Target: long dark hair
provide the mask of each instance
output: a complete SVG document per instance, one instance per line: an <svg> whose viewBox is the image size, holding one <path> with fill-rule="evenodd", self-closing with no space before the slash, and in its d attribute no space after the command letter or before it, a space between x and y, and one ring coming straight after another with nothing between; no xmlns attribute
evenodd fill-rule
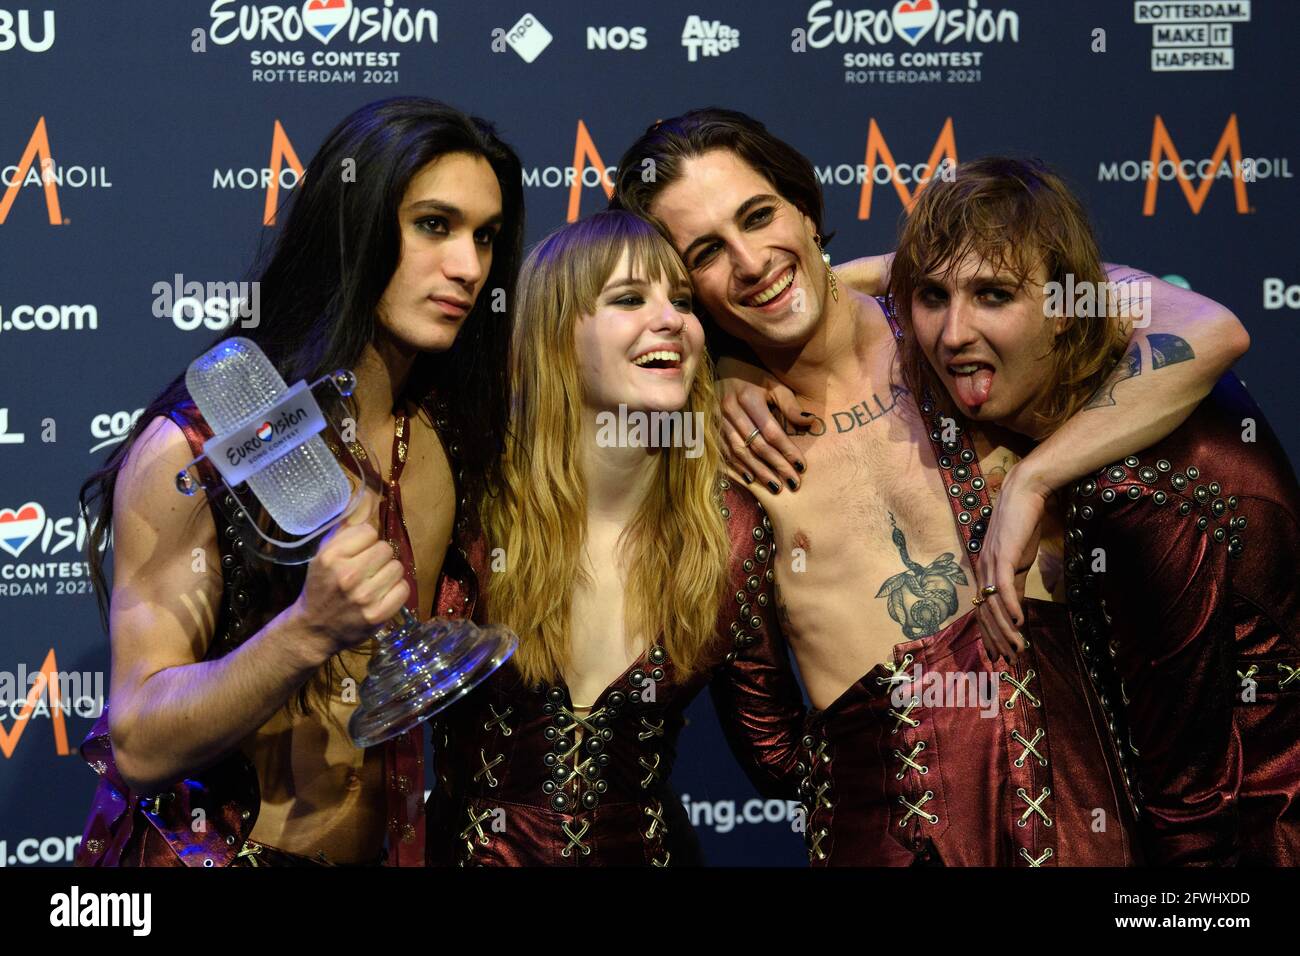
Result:
<svg viewBox="0 0 1300 956"><path fill-rule="evenodd" d="M486 159L501 189L503 218L486 283L450 350L422 354L415 360L407 391L417 402L434 386L446 401L457 435L459 461L471 491L493 480L503 448L508 409L507 360L515 281L522 252L524 217L521 163L514 150L499 139L492 124L428 98L398 97L369 103L338 123L314 156L290 200L289 211L260 276L260 322L247 329L236 322L216 340L241 335L256 341L287 381L312 380L337 368L353 368L376 333L376 309L399 263L401 244L398 209L411 179L432 160L449 153L466 153ZM126 439L81 487L78 502L90 522L88 555L101 616L107 628L110 596L102 561L113 518L113 497L121 467L150 421L189 401L182 371L149 404ZM506 312L493 311L501 299L495 290L503 290ZM271 576L281 571L268 565L260 570ZM357 175L344 175L349 160Z"/></svg>

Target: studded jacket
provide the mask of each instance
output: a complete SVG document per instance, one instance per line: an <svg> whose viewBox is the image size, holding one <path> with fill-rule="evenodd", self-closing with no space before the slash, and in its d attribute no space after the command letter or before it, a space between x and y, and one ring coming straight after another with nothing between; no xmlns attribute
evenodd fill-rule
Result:
<svg viewBox="0 0 1300 956"><path fill-rule="evenodd" d="M176 782L169 790L152 796L134 793L121 777L114 762L106 707L80 748L83 757L100 777L75 863L80 866L202 866L255 865L262 848L248 840L258 818L260 791L256 770L244 754L236 750L205 769ZM249 560L236 542L237 533L212 502L208 503L217 527L224 589L207 660L229 653L297 597L279 580L250 572ZM423 866L423 738L417 729L383 743L388 838L387 865ZM399 494L396 514L382 502L379 517L387 538L398 543L411 591L407 606L419 611L411 545L401 520ZM197 457L211 432L191 401L167 413L181 429ZM392 481L396 482L406 458L404 426L395 439ZM441 435L448 435L447 408L432 397L429 404ZM191 826L200 808L208 826L197 831ZM452 441L448 451L455 468L457 446Z"/></svg>
<svg viewBox="0 0 1300 956"><path fill-rule="evenodd" d="M731 538L730 594L720 611L716 633L699 668L683 678L657 642L606 688L585 715L576 712L565 685L527 686L509 664L435 720L434 737L437 784L427 803L429 865L675 865L695 861L694 837L687 816L668 785L685 708L707 683L729 743L757 788L767 797L795 799L798 734L805 709L775 617L771 593L773 546L770 522L753 496L723 480L722 508ZM475 537L445 568L439 613L463 612L482 622L492 617L478 597L477 578L487 573L483 538Z"/></svg>
<svg viewBox="0 0 1300 956"><path fill-rule="evenodd" d="M1136 864L1134 812L1103 709L1074 646L1065 605L1031 599L1024 601L1027 648L1010 667L994 665L987 656L973 609L936 633L894 646L892 659L874 667L827 708L809 714L802 742L801 785L809 859L813 865L896 866L1124 866ZM922 402L921 412L932 421L931 442L961 538L975 565L992 507L970 436L961 428L946 442L932 403ZM953 680L954 699L944 699L930 679Z"/></svg>
<svg viewBox="0 0 1300 956"><path fill-rule="evenodd" d="M1266 421L1234 376L1227 375L1181 427L1163 441L1074 485L1067 512L1067 572L1073 625L1097 685L1115 707L1143 809L1141 834L1150 861L1170 865L1249 863L1300 866L1300 596L1296 569L1300 551L1300 499L1295 474Z"/></svg>

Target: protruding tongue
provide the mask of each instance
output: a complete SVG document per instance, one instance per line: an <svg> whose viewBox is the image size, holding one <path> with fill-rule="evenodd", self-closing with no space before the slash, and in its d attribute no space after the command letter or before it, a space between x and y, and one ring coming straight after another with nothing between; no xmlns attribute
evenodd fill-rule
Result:
<svg viewBox="0 0 1300 956"><path fill-rule="evenodd" d="M955 376L956 389L959 397L963 404L970 408L975 408L987 402L993 376L993 369L982 366L972 373Z"/></svg>

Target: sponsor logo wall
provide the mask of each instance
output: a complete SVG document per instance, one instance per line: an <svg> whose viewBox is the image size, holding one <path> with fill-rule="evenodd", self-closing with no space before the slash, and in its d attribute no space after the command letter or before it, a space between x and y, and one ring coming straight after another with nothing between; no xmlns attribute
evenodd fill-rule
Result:
<svg viewBox="0 0 1300 956"><path fill-rule="evenodd" d="M1300 5L1286 0L1199 2L1104 0L696 0L575 4L552 0L279 0L182 0L140 8L59 0L0 0L0 599L0 866L68 864L96 781L75 752L107 695L108 648L91 591L76 490L89 471L114 450L152 396L232 322L257 320L254 256L268 244L313 152L337 120L366 101L397 94L432 95L493 121L522 157L530 240L606 205L618 156L647 125L695 106L722 105L753 113L810 157L825 192L831 256L841 259L890 249L900 219L943 166L995 152L1040 156L1063 172L1087 202L1107 259L1174 277L1230 307L1250 329L1254 347L1237 369L1296 462L1300 457L1294 366L1300 308L1300 190L1300 118L1286 89ZM694 705L674 780L711 863L800 864L805 859L794 808L758 799L728 754L706 698Z"/></svg>

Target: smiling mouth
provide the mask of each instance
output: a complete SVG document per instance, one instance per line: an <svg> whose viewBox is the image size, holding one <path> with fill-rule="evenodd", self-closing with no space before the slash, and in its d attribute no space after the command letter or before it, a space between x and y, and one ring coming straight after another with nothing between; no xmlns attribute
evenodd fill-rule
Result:
<svg viewBox="0 0 1300 956"><path fill-rule="evenodd" d="M680 369L682 360L681 353L673 350L656 350L642 355L633 360L633 364L640 368L660 370Z"/></svg>
<svg viewBox="0 0 1300 956"><path fill-rule="evenodd" d="M792 266L769 286L758 293L743 300L745 305L759 307L769 303L778 297L792 285L796 268Z"/></svg>

